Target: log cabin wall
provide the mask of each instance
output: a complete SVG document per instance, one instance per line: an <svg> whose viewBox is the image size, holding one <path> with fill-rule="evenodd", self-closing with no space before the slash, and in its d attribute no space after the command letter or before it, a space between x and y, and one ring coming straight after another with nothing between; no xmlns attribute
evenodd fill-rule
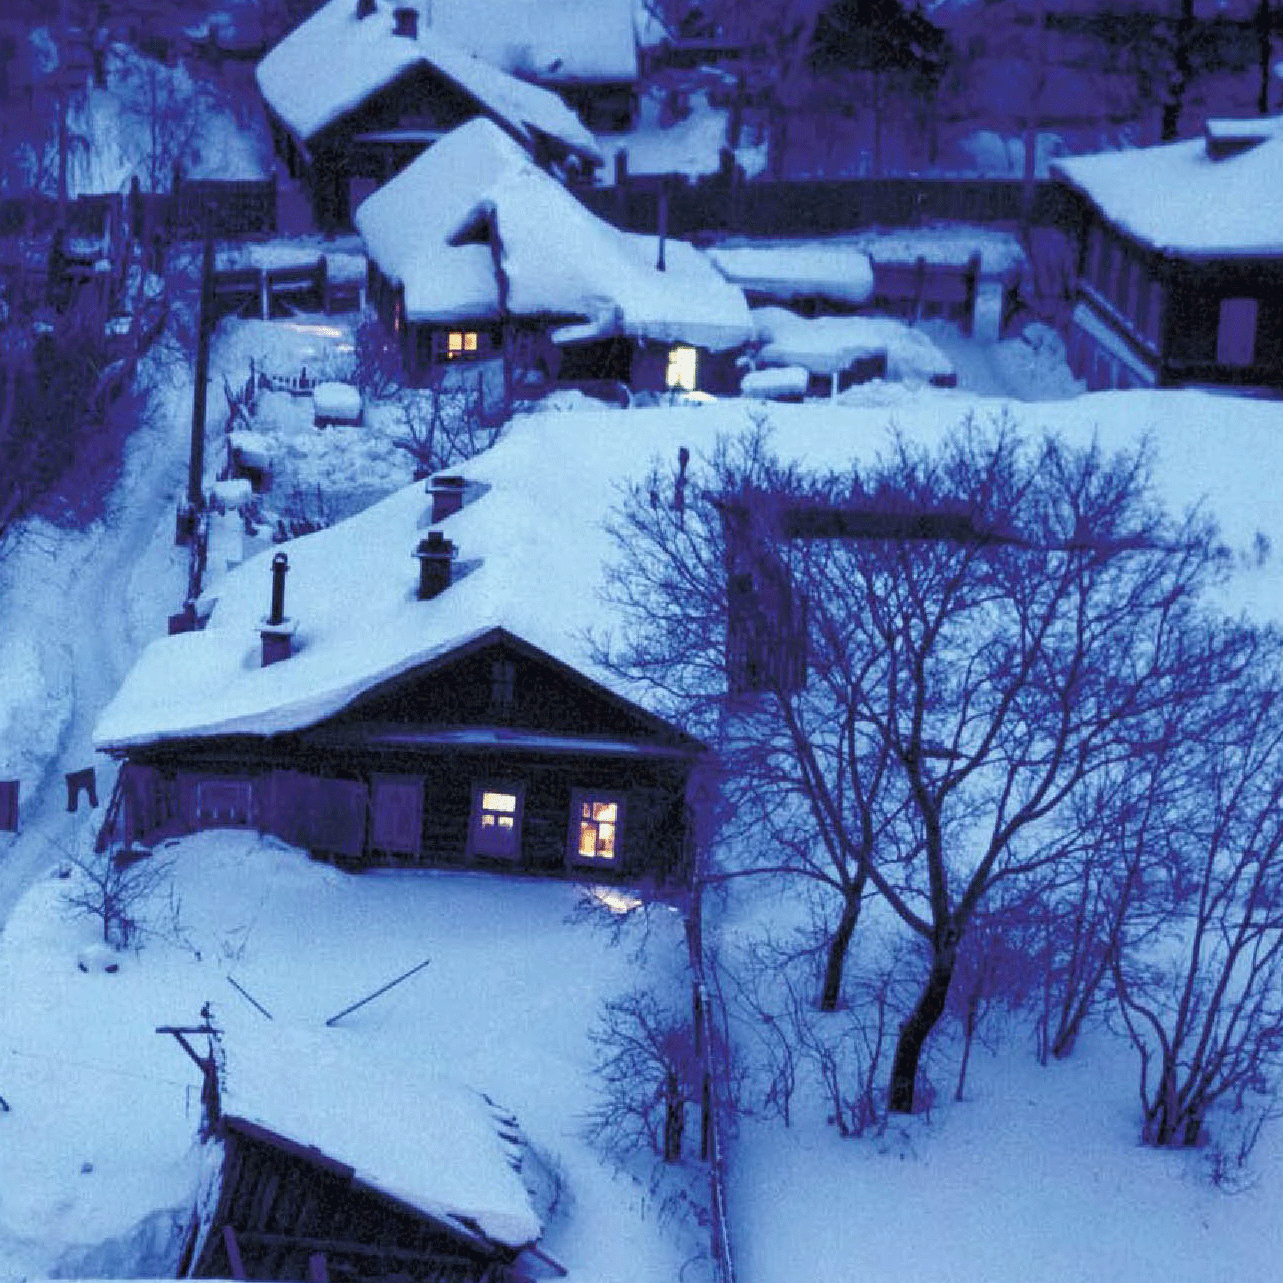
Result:
<svg viewBox="0 0 1283 1283"><path fill-rule="evenodd" d="M133 751L122 774L125 840L153 841L168 835L231 826L260 831L344 864L466 864L598 877L679 879L685 876L687 782L700 747L673 728L521 646L502 643L480 645L433 670L420 670L366 695L340 714L304 731L272 737L229 737L155 745ZM510 842L500 849L481 832L485 797L510 800L511 819L493 815L488 823L508 826Z"/></svg>

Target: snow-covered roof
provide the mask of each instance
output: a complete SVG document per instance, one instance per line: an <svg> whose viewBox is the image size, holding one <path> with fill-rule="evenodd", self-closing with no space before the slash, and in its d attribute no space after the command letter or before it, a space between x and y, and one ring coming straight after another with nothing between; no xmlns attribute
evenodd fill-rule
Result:
<svg viewBox="0 0 1283 1283"><path fill-rule="evenodd" d="M357 17L356 0L331 0L274 47L257 66L256 79L267 104L304 141L362 105L368 98L416 66L432 67L530 145L541 135L558 141L572 152L597 162L602 158L596 142L573 111L556 94L519 79L467 52L420 22L416 37L394 34L394 4L375 0L374 11L364 18Z"/></svg>
<svg viewBox="0 0 1283 1283"><path fill-rule="evenodd" d="M507 72L549 84L633 81L638 77L638 66L632 0L432 0L424 7L433 32Z"/></svg>
<svg viewBox="0 0 1283 1283"><path fill-rule="evenodd" d="M1194 257L1227 257L1283 254L1283 120L1282 116L1248 121L1212 121L1203 137L1158 146L1061 159L1052 164L1052 173L1086 196L1112 224L1142 243L1163 252Z"/></svg>
<svg viewBox="0 0 1283 1283"><path fill-rule="evenodd" d="M873 269L869 256L851 245L811 245L790 245L717 247L710 249L709 256L727 279L746 290L784 301L805 296L818 296L857 305L867 302L874 293Z"/></svg>
<svg viewBox="0 0 1283 1283"><path fill-rule="evenodd" d="M518 1172L523 1150L513 1118L475 1091L440 1076L414 1073L402 1058L383 1059L357 1049L343 1035L276 1025L239 1028L227 1047L228 1064L221 1105L224 1117L243 1121L354 1169L354 1180L369 1189L391 1197L470 1236L469 1221L491 1242L516 1249L536 1242L543 1229Z"/></svg>
<svg viewBox="0 0 1283 1283"><path fill-rule="evenodd" d="M488 244L475 244L470 235L484 220L496 235L507 310L516 316L568 316L582 322L559 338L628 335L725 351L751 338L751 321L742 290L726 282L704 254L682 240L665 242L666 271L657 270L657 238L621 232L590 212L488 120L476 119L453 131L370 197L357 210L354 220L371 258L389 279L403 286L408 319L443 322L497 316L503 304L500 279Z"/></svg>
<svg viewBox="0 0 1283 1283"><path fill-rule="evenodd" d="M161 638L147 648L96 725L95 743L117 750L162 740L239 733L264 735L302 729L338 712L367 690L500 628L637 703L646 698L597 666L588 638L608 636L613 621L598 596L605 565L618 555L603 527L628 479L641 480L653 460L675 465L681 445L698 457L712 453L719 435L746 429L761 403L736 400L684 408L531 415L514 420L496 446L462 465L460 473L488 488L441 526L471 570L431 601L416 600L417 565L412 554L428 520L430 500L420 483L405 488L350 520L289 543L286 611L297 620L296 654L267 668L260 667L259 625L270 601L270 551L227 573L205 630ZM888 425L928 443L968 415L1008 412L1031 431L1048 429L1117 449L1152 433L1160 491L1179 509L1207 495L1231 546L1249 551L1258 530L1276 547L1283 546L1283 523L1269 458L1283 466L1283 411L1278 404L1184 392L1114 392L1032 407L949 393L880 388L858 403L777 405L769 413L779 453L821 467L843 467L888 446ZM1283 565L1276 556L1262 569L1241 572L1236 600L1275 620L1283 619Z"/></svg>

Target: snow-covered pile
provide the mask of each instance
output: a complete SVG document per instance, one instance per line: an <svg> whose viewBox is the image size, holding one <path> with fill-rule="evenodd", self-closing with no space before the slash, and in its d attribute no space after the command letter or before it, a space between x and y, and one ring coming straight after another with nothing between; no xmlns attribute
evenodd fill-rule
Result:
<svg viewBox="0 0 1283 1283"><path fill-rule="evenodd" d="M658 270L659 245L656 238L622 233L591 213L488 120L477 119L458 127L362 204L354 217L370 257L390 280L403 286L406 315L411 320L447 322L498 317L502 305L515 316L582 317L582 323L562 332L563 339L623 334L665 341L681 341L718 351L740 345L752 332L743 292L725 281L704 255L685 242L669 239L664 246L665 270Z"/></svg>
<svg viewBox="0 0 1283 1283"><path fill-rule="evenodd" d="M709 256L727 279L747 291L786 302L792 299L816 296L839 302L857 305L867 302L873 296L874 282L872 265L867 255L849 246L827 245L811 242L753 247L726 247L710 249Z"/></svg>
<svg viewBox="0 0 1283 1283"><path fill-rule="evenodd" d="M759 346L755 359L763 365L801 366L814 374L829 375L841 373L859 360L886 353L888 379L914 384L948 382L955 374L949 358L921 331L892 318L865 316L804 318L783 308L771 307L753 310Z"/></svg>

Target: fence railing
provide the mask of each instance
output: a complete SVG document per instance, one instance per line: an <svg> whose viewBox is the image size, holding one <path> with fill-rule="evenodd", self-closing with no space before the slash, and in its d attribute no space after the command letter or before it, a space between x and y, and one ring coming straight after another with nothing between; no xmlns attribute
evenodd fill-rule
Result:
<svg viewBox="0 0 1283 1283"><path fill-rule="evenodd" d="M124 225L136 238L159 236L165 240L198 240L208 236L226 240L274 234L277 228L277 189L274 177L262 180L178 180L171 192L131 192L81 195L60 204L54 197L33 194L0 198L0 237L43 236L62 226L73 237L101 238L109 236L114 225Z"/></svg>
<svg viewBox="0 0 1283 1283"><path fill-rule="evenodd" d="M710 1244L718 1283L737 1283L730 1243L726 1196L726 1171L723 1126L728 1104L724 1097L726 1081L724 1040L715 1036L713 1008L717 998L706 977L702 922L702 898L698 882L688 911L687 934L692 982L692 1011L697 1067L700 1078L700 1157L708 1163L709 1179Z"/></svg>
<svg viewBox="0 0 1283 1283"><path fill-rule="evenodd" d="M1015 225L1023 220L1027 189L1020 179L905 176L831 179L746 179L739 168L728 168L693 180L681 175L632 175L619 166L614 186L576 188L577 197L597 214L625 230L654 233L660 225L662 204L667 228L672 235L687 237L709 232L765 236L821 235L878 226L908 226L939 221ZM1079 215L1074 195L1058 183L1041 179L1033 185L1029 218L1034 225L1072 227Z"/></svg>

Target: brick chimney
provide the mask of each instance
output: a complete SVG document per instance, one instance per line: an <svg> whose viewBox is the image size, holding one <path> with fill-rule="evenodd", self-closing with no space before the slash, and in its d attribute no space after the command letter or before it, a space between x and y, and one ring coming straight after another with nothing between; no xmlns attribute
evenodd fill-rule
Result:
<svg viewBox="0 0 1283 1283"><path fill-rule="evenodd" d="M377 5L376 0L357 0L356 9L356 15L357 19L362 20L375 14L377 10Z"/></svg>
<svg viewBox="0 0 1283 1283"><path fill-rule="evenodd" d="M260 633L262 644L261 666L265 667L288 658L292 652L292 638L298 622L285 616L285 576L288 570L288 558L284 552L278 552L273 558L271 567L272 575L271 600L269 615L260 623Z"/></svg>
<svg viewBox="0 0 1283 1283"><path fill-rule="evenodd" d="M438 474L430 479L427 490L432 500L431 523L436 524L460 510L464 501L465 480L462 476Z"/></svg>
<svg viewBox="0 0 1283 1283"><path fill-rule="evenodd" d="M418 12L416 8L407 5L397 6L393 12L394 22L393 34L410 39L417 39L418 29Z"/></svg>
<svg viewBox="0 0 1283 1283"><path fill-rule="evenodd" d="M455 546L441 531L433 530L419 543L414 555L420 560L420 571L418 601L433 599L451 585L452 562L455 552Z"/></svg>

